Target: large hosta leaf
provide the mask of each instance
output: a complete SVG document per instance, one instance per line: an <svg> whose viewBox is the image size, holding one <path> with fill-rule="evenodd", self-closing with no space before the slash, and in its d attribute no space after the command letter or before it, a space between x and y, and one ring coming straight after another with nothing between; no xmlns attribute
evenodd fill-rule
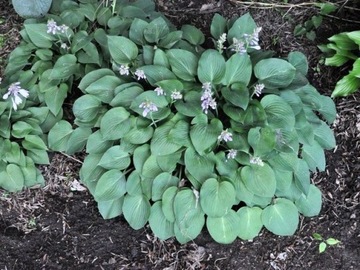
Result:
<svg viewBox="0 0 360 270"><path fill-rule="evenodd" d="M127 110L121 107L116 107L107 111L101 120L100 125L100 131L102 135L105 140L114 140L119 139L125 136L128 131L130 130L131 126L129 118L130 114Z"/></svg>
<svg viewBox="0 0 360 270"><path fill-rule="evenodd" d="M123 213L125 218L129 224L133 229L137 230L141 228L145 225L149 218L151 209L150 203L146 197L142 195L137 195L133 196L127 194L124 199L123 209Z"/></svg>
<svg viewBox="0 0 360 270"><path fill-rule="evenodd" d="M168 221L165 216L162 210L162 203L163 202L159 201L152 205L150 214L149 219L149 223L150 227L154 233L159 239L164 240L168 239L174 235L174 226L173 222Z"/></svg>
<svg viewBox="0 0 360 270"><path fill-rule="evenodd" d="M125 197L120 197L122 198L106 201L99 201L98 204L98 208L101 215L104 219L110 219L118 216L122 214L122 209L124 198Z"/></svg>
<svg viewBox="0 0 360 270"><path fill-rule="evenodd" d="M218 51L214 50L206 50L201 56L199 60L197 73L198 75L199 80L203 83L211 82L212 83L216 84L218 83L222 80L225 73L226 67L225 60L224 58Z"/></svg>
<svg viewBox="0 0 360 270"><path fill-rule="evenodd" d="M296 230L298 226L299 220L299 216L297 208L294 203L287 199L281 198L276 199L274 204L267 207L263 210L261 217L263 223L266 228L273 233L282 236L293 235Z"/></svg>
<svg viewBox="0 0 360 270"><path fill-rule="evenodd" d="M307 195L303 194L300 196L300 198L295 201L295 204L299 210L300 213L307 217L317 216L320 212L322 204L322 196L321 192L316 186L312 185L310 185L308 194Z"/></svg>
<svg viewBox="0 0 360 270"><path fill-rule="evenodd" d="M261 104L266 112L268 123L274 128L279 128L292 129L295 124L295 117L293 111L290 106L290 105L286 103L284 99L276 95L267 95L261 100Z"/></svg>
<svg viewBox="0 0 360 270"><path fill-rule="evenodd" d="M223 181L219 182L216 178L210 178L205 181L201 187L200 192L200 200L201 206L203 210L208 216L215 217L220 217L227 213L235 202L235 188L231 183L227 181Z"/></svg>
<svg viewBox="0 0 360 270"><path fill-rule="evenodd" d="M294 66L293 66L288 62L284 60L276 58L271 58L262 60L255 65L254 70L255 75L259 80L259 82L264 84L266 88L274 89L275 88L284 88L291 84L291 83L295 77L296 70Z"/></svg>
<svg viewBox="0 0 360 270"><path fill-rule="evenodd" d="M138 53L138 49L135 43L129 39L125 37L121 36L108 36L108 45L111 56L115 61L116 63L121 64L127 64L134 60L137 57Z"/></svg>
<svg viewBox="0 0 360 270"><path fill-rule="evenodd" d="M248 240L252 239L257 236L260 232L260 231L263 226L262 220L261 219L262 209L258 207L241 207L237 212L238 215L240 219L239 226L239 232L238 236L242 239L244 240Z"/></svg>
<svg viewBox="0 0 360 270"><path fill-rule="evenodd" d="M111 147L105 152L100 161L98 165L106 169L114 169L123 170L127 168L130 164L131 160L130 159L129 153L122 150L121 146L117 145Z"/></svg>
<svg viewBox="0 0 360 270"><path fill-rule="evenodd" d="M107 201L112 200L119 199L125 194L126 190L126 182L125 175L120 171L116 169L112 169L104 173L100 178L97 183L94 195L95 200L98 201Z"/></svg>
<svg viewBox="0 0 360 270"><path fill-rule="evenodd" d="M249 55L245 54L241 55L237 53L233 55L232 55L226 63L226 68L225 75L222 81L222 83L228 86L232 84L237 82L242 83L245 85L248 85L251 78L252 72L252 66Z"/></svg>
<svg viewBox="0 0 360 270"><path fill-rule="evenodd" d="M236 20L231 27L228 32L228 39L229 43L232 43L233 39L233 38L242 39L243 39L245 33L249 35L253 33L256 28L256 24L250 13L246 13Z"/></svg>
<svg viewBox="0 0 360 270"><path fill-rule="evenodd" d="M241 177L245 185L248 190L256 195L263 197L271 197L275 194L276 186L276 182L275 175L271 167L264 162L263 166L258 165L246 166L241 170Z"/></svg>
<svg viewBox="0 0 360 270"><path fill-rule="evenodd" d="M175 235L177 239L180 243L184 243L190 241L195 238L199 235L205 223L205 217L200 205L199 199L193 191L187 188L178 192L175 197L174 202L174 206L175 222L174 227Z"/></svg>
<svg viewBox="0 0 360 270"><path fill-rule="evenodd" d="M186 50L178 49L172 49L168 51L167 50L167 54L168 58L171 68L175 75L180 78L187 81L191 81L194 80L196 73L197 75L197 70L198 60L196 55Z"/></svg>
<svg viewBox="0 0 360 270"><path fill-rule="evenodd" d="M302 155L303 158L307 163L311 171L316 171L317 167L320 171L324 171L326 163L324 151L322 147L315 141L311 145L307 145L307 144L303 146Z"/></svg>
<svg viewBox="0 0 360 270"><path fill-rule="evenodd" d="M227 244L231 243L235 240L239 233L240 229L239 225L241 222L241 220L234 210L229 210L226 214L220 217L207 217L206 225L209 232L213 239L218 243Z"/></svg>

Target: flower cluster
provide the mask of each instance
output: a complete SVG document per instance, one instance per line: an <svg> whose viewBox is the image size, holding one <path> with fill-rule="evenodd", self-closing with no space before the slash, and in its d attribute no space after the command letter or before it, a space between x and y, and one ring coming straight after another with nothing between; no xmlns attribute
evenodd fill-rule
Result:
<svg viewBox="0 0 360 270"><path fill-rule="evenodd" d="M137 80L144 79L146 79L146 76L143 70L138 69L135 71L135 75L137 78Z"/></svg>
<svg viewBox="0 0 360 270"><path fill-rule="evenodd" d="M54 35L60 33L65 33L68 29L69 27L63 24L64 25L58 26L57 23L53 19L49 19L47 23L47 33L50 33Z"/></svg>
<svg viewBox="0 0 360 270"><path fill-rule="evenodd" d="M202 105L201 103L202 110L203 110L206 115L210 106L212 109L216 109L217 104L215 98L212 97L213 94L211 90L211 83L207 83L204 83L202 87L203 91L204 91L201 97Z"/></svg>
<svg viewBox="0 0 360 270"><path fill-rule="evenodd" d="M126 65L122 65L119 67L119 71L120 75L129 75L129 67Z"/></svg>
<svg viewBox="0 0 360 270"><path fill-rule="evenodd" d="M154 112L158 111L158 108L153 102L149 101L145 101L143 102L139 105L139 109L140 108L144 109L142 114L144 118L145 117L146 117L148 113Z"/></svg>
<svg viewBox="0 0 360 270"><path fill-rule="evenodd" d="M179 91L173 91L171 95L172 100L178 100L182 99L183 96L182 95Z"/></svg>
<svg viewBox="0 0 360 270"><path fill-rule="evenodd" d="M251 157L250 159L250 163L253 164L255 164L260 166L264 166L264 164L261 158L259 157Z"/></svg>
<svg viewBox="0 0 360 270"><path fill-rule="evenodd" d="M264 90L265 85L263 84L256 84L254 87L254 93L258 98L262 93L263 88Z"/></svg>
<svg viewBox="0 0 360 270"><path fill-rule="evenodd" d="M226 129L225 131L224 129L218 137L218 140L221 142L222 141L226 142L234 140L232 138L232 133L231 133Z"/></svg>
<svg viewBox="0 0 360 270"><path fill-rule="evenodd" d="M256 50L260 50L262 48L259 45L259 34L262 29L262 27L258 27L254 30L253 34L249 35L248 34L244 34L245 39L250 49L251 48Z"/></svg>
<svg viewBox="0 0 360 270"><path fill-rule="evenodd" d="M225 33L224 33L219 37L219 41L218 39L216 46L217 44L217 48L220 53L222 53L225 48L224 44L226 41L227 34Z"/></svg>
<svg viewBox="0 0 360 270"><path fill-rule="evenodd" d="M12 100L12 105L15 111L17 110L18 105L19 105L23 102L22 97L26 99L29 95L29 91L26 90L21 88L20 83L21 82L15 82L17 83L13 83L9 86L8 91L3 97L3 99L7 100L10 96L11 102Z"/></svg>
<svg viewBox="0 0 360 270"><path fill-rule="evenodd" d="M237 150L233 149L230 149L228 152L226 158L227 156L227 160L231 159L235 159L235 158L237 154Z"/></svg>
<svg viewBox="0 0 360 270"><path fill-rule="evenodd" d="M163 96L167 95L166 94L162 88L160 87L155 88L154 90L157 94L159 96L165 95Z"/></svg>
<svg viewBox="0 0 360 270"><path fill-rule="evenodd" d="M238 39L234 37L233 40L232 48L231 50L236 52L237 53L242 54L246 53L246 49L245 44L243 41L239 40Z"/></svg>

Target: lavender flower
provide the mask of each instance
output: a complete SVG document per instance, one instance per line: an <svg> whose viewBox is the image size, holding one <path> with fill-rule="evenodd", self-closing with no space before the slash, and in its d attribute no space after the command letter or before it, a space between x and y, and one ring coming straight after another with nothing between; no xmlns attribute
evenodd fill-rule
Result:
<svg viewBox="0 0 360 270"><path fill-rule="evenodd" d="M206 115L210 106L212 109L216 109L217 104L215 98L212 97L213 94L211 90L211 84L207 82L203 84L202 88L204 91L201 97L202 104L201 105L202 109Z"/></svg>
<svg viewBox="0 0 360 270"><path fill-rule="evenodd" d="M146 79L146 76L143 70L137 69L135 72L136 77L137 75L137 80L144 79Z"/></svg>
<svg viewBox="0 0 360 270"><path fill-rule="evenodd" d="M119 67L119 71L120 75L129 75L129 67L126 65L122 65Z"/></svg>
<svg viewBox="0 0 360 270"><path fill-rule="evenodd" d="M233 149L230 149L226 157L228 161L230 159L235 159L235 158L237 154L237 150Z"/></svg>
<svg viewBox="0 0 360 270"><path fill-rule="evenodd" d="M158 87L153 90L157 93L158 96L166 95L166 93L164 91L161 87Z"/></svg>
<svg viewBox="0 0 360 270"><path fill-rule="evenodd" d="M261 27L257 27L254 31L253 34L249 35L248 34L244 34L245 39L248 44L249 47L255 49L255 50L259 50L262 48L259 45L259 34L262 29Z"/></svg>
<svg viewBox="0 0 360 270"><path fill-rule="evenodd" d="M224 129L218 137L218 139L221 143L221 141L225 141L226 142L231 141L233 140L232 135L232 133L228 132L227 128L225 131Z"/></svg>
<svg viewBox="0 0 360 270"><path fill-rule="evenodd" d="M158 108L153 102L149 101L145 101L143 102L139 105L139 109L140 108L144 109L142 114L144 118L145 117L146 117L148 113L154 112L158 111Z"/></svg>
<svg viewBox="0 0 360 270"><path fill-rule="evenodd" d="M178 100L182 99L183 96L182 95L179 91L173 91L171 95L172 100Z"/></svg>
<svg viewBox="0 0 360 270"><path fill-rule="evenodd" d="M3 97L3 99L7 100L10 96L12 103L12 105L15 111L17 110L18 105L19 105L23 102L22 97L25 98L26 98L29 96L29 92L26 90L21 88L20 86L20 82L16 82L16 83L11 84L8 89L8 91Z"/></svg>
<svg viewBox="0 0 360 270"><path fill-rule="evenodd" d="M50 33L54 35L57 33L59 27L56 22L52 19L50 19L49 21L48 19L47 26L47 33Z"/></svg>
<svg viewBox="0 0 360 270"><path fill-rule="evenodd" d="M262 93L263 88L264 90L265 85L263 84L256 84L254 88L254 93L258 98Z"/></svg>

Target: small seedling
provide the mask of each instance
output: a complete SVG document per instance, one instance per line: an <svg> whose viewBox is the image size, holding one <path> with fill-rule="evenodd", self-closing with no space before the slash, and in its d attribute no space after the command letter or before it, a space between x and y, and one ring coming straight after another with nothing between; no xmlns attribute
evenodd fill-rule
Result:
<svg viewBox="0 0 360 270"><path fill-rule="evenodd" d="M318 241L321 241L319 245L319 253L324 253L328 246L333 246L338 244L341 243L340 241L334 238L331 238L331 237L325 240L320 234L316 233L314 233L313 236L314 239Z"/></svg>

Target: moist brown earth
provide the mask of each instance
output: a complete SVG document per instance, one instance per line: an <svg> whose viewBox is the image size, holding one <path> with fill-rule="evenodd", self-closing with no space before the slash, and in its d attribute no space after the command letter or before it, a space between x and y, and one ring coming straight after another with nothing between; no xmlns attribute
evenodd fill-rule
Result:
<svg viewBox="0 0 360 270"><path fill-rule="evenodd" d="M332 127L335 133L337 144L336 149L327 152L327 171L313 174L312 180L323 192L323 207L319 216L312 218L302 218L298 230L294 236L286 237L275 236L264 229L253 241L238 240L228 245L221 245L214 242L205 229L195 241L181 246L173 239L162 241L153 236L149 228L133 231L122 217L104 221L98 213L94 199L86 192L71 191L70 184L77 179L82 156L54 155L51 165L41 167L46 179L46 187L30 189L14 195L0 190L0 269L167 269L313 269L360 269L360 94L356 93L348 97L335 99L338 116ZM259 26L263 28L261 35L262 48L274 50L278 56L286 56L290 51L299 50L307 56L309 61L309 80L323 94L330 95L337 81L349 72L349 66L338 68L327 67L319 64L322 56L316 45L326 42L328 37L340 32L360 29L359 13L360 5L353 1L337 1L342 7L340 11L326 17L317 32L315 42L303 37L294 37L293 30L297 24L304 22L318 11L313 5L304 5L302 1L268 1L260 2L196 0L165 1L157 0L157 6L175 25L190 23L202 29L207 35L212 16L217 12L228 18L250 12ZM14 12L8 0L0 0L0 38L6 41L0 48L0 77L6 64L7 56L18 43L22 21ZM332 237L342 241L339 245L329 247L324 253L318 254L319 241L312 239L312 233L318 233L326 239ZM206 43L211 47L211 40Z"/></svg>

